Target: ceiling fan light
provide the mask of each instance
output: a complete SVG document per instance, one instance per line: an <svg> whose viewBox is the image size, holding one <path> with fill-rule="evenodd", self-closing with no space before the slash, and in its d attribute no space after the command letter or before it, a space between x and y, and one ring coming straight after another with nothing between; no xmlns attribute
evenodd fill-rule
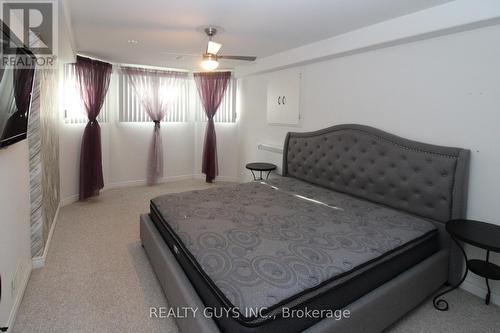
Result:
<svg viewBox="0 0 500 333"><path fill-rule="evenodd" d="M215 54L213 55L217 54L222 46L223 45L212 41L209 41L207 46L207 50L206 53Z"/></svg>
<svg viewBox="0 0 500 333"><path fill-rule="evenodd" d="M215 57L214 57L210 55L206 55L208 56L204 56L202 62L201 60L201 64L202 68L208 71L212 71L216 69L219 65L219 64Z"/></svg>

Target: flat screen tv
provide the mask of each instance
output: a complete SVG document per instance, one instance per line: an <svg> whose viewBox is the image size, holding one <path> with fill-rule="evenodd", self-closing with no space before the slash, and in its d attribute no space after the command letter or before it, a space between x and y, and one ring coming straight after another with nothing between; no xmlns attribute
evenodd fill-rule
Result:
<svg viewBox="0 0 500 333"><path fill-rule="evenodd" d="M32 52L25 48L10 31L8 27L1 21L1 32L0 36L2 44L10 42L10 46L16 45L14 54L3 54L4 46L0 51L2 54L2 63L0 65L0 148L2 148L20 141L26 139L27 135L28 123L31 101L31 95L33 87L35 68L29 64L36 64L36 59ZM6 65L5 58L10 58Z"/></svg>

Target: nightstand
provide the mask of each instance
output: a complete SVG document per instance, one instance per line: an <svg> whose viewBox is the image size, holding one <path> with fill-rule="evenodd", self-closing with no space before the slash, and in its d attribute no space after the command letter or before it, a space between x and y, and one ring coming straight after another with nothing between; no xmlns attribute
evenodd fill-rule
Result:
<svg viewBox="0 0 500 333"><path fill-rule="evenodd" d="M260 180L264 180L263 177L263 172L268 172L266 178L267 179L272 171L278 168L274 164L259 162L256 163L250 163L246 165L246 169L249 169L252 173L253 177L255 181ZM254 172L255 171L260 171L260 176L261 177L257 178Z"/></svg>
<svg viewBox="0 0 500 333"><path fill-rule="evenodd" d="M442 296L459 287L467 277L468 270L484 278L486 282L487 292L485 299L487 306L490 302L491 293L489 280L500 280L500 266L494 264L490 262L490 252L495 252L500 253L500 226L488 223L472 220L461 219L448 221L445 228L449 234L459 247L464 257L466 268L464 274L459 283L436 295L433 300L434 307L439 310L444 311L448 310L448 304L446 300L442 299ZM463 246L460 242L466 243L482 249L486 250L486 255L485 260L472 259L468 259Z"/></svg>

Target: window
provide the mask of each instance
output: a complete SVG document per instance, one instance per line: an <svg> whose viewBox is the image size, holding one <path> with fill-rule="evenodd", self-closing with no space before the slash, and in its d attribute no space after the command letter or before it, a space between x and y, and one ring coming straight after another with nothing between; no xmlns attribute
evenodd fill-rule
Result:
<svg viewBox="0 0 500 333"><path fill-rule="evenodd" d="M76 73L74 64L66 64L64 67L64 89L63 93L64 113L64 121L68 124L84 124L88 122L88 118L83 103L77 83ZM102 109L97 119L101 123L108 121L108 117L110 105L109 89Z"/></svg>
<svg viewBox="0 0 500 333"><path fill-rule="evenodd" d="M237 83L236 79L232 78L229 81L227 89L216 114L213 120L217 123L232 123L236 122L236 97ZM199 122L208 120L207 118L200 99L194 80L192 80L194 89L194 101L195 119Z"/></svg>
<svg viewBox="0 0 500 333"><path fill-rule="evenodd" d="M143 108L127 76L119 71L112 75L112 80L118 79L118 90L109 88L104 104L98 119L99 122L104 123L109 121L111 102L113 102L113 109L118 113L117 117L120 122L151 122L150 118ZM191 74L184 78L180 78L176 80L175 94L176 96L172 107L162 121L165 122L185 122L193 120L204 123L207 119L201 103L195 82ZM63 95L64 111L64 121L68 124L86 124L88 120L77 84L75 68L74 64L69 64L64 66L64 91ZM215 123L235 123L237 118L236 111L236 95L237 83L236 79L230 78L227 89L220 106L214 118ZM117 90L118 97L115 95Z"/></svg>
<svg viewBox="0 0 500 333"><path fill-rule="evenodd" d="M119 99L121 107L119 109L119 122L151 122L151 120L141 104L128 77L120 72L119 77ZM187 77L185 78L180 78L176 80L175 95L175 99L171 108L166 114L162 122L185 122L188 120L189 100L189 83L191 78Z"/></svg>

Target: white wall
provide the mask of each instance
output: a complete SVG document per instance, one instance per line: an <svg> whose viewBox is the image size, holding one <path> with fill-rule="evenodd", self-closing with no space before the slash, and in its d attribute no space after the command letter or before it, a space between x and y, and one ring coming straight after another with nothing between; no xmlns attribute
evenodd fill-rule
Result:
<svg viewBox="0 0 500 333"><path fill-rule="evenodd" d="M381 49L307 65L295 69L302 71L301 113L302 125L298 128L271 126L266 124L266 84L272 73L251 76L240 79L241 106L240 139L240 176L249 181L250 175L243 167L246 162L261 160L281 165L281 155L257 150L257 143L282 145L287 131L303 131L314 130L341 123L357 123L369 125L405 137L434 144L464 147L472 150L468 217L500 224L500 207L497 194L500 188L500 174L497 170L500 163L499 145L500 141L500 49L500 25L488 27ZM484 282L471 274L464 288L478 292L483 296ZM500 284L493 282L496 303L500 303ZM474 256L485 255L479 251L469 251ZM494 255L493 260L500 262L499 255Z"/></svg>
<svg viewBox="0 0 500 333"><path fill-rule="evenodd" d="M109 188L132 185L140 185L145 183L148 151L153 129L153 123L127 123L114 122L101 124L103 163L103 169L105 188ZM163 123L161 127L164 151L164 178L160 181L171 181L194 178L202 178L201 167L201 158L206 123L187 123ZM79 165L81 140L85 124L61 124L60 156L61 160L61 196L63 205L73 202L77 199L79 184ZM237 124L216 124L216 128L219 158L219 181L233 181L237 179L238 161L238 139Z"/></svg>
<svg viewBox="0 0 500 333"><path fill-rule="evenodd" d="M28 141L26 140L0 150L0 272L2 279L2 298L0 302L0 327L12 325L18 307L22 298L23 292L32 268L30 220L30 193L29 184L30 178L29 167ZM59 52L58 57L59 62L72 58L73 51L72 38L63 11L64 6L59 6L58 29ZM10 24L20 24L16 19ZM12 287L12 281L14 281L14 291ZM64 4L61 0L60 5Z"/></svg>
<svg viewBox="0 0 500 333"><path fill-rule="evenodd" d="M31 270L30 210L29 189L29 164L27 139L16 144L0 150L0 272L2 279L2 297L0 301L0 327L9 325L9 318L15 313L16 302L20 302L23 285ZM11 281L15 281L15 291L11 287Z"/></svg>
<svg viewBox="0 0 500 333"><path fill-rule="evenodd" d="M154 126L153 123L118 123L110 128L110 147L113 147L109 151L109 169L108 184L116 186L131 182L135 183L144 181L146 177L146 169L149 147L151 140ZM168 123L162 125L161 130L164 152L164 178L169 179L173 179L185 176L191 176L193 173L193 140L193 125L188 123Z"/></svg>

